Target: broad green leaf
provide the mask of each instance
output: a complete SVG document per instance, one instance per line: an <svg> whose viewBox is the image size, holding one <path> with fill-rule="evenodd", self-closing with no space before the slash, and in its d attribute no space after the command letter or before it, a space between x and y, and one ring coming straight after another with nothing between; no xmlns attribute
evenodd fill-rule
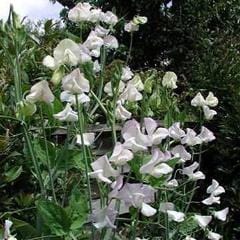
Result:
<svg viewBox="0 0 240 240"><path fill-rule="evenodd" d="M68 234L70 229L70 220L64 208L50 201L47 201L41 200L36 202L37 209L39 213L42 218L45 225L47 227L51 230L51 233L56 235L59 236L64 236Z"/></svg>

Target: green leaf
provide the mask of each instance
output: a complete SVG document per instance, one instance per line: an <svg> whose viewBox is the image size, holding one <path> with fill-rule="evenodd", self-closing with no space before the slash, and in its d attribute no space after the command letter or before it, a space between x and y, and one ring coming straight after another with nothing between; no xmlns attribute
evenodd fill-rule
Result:
<svg viewBox="0 0 240 240"><path fill-rule="evenodd" d="M68 215L71 219L71 230L76 230L82 227L85 222L86 222L88 214L88 205L86 197L86 194L84 194L77 189L74 189L71 196L68 208L66 208Z"/></svg>
<svg viewBox="0 0 240 240"><path fill-rule="evenodd" d="M37 209L39 213L42 218L45 225L50 229L51 233L56 235L59 236L64 236L68 234L70 229L70 220L64 208L50 201L45 200L41 200L36 203Z"/></svg>
<svg viewBox="0 0 240 240"><path fill-rule="evenodd" d="M17 166L14 167L9 170L10 171L5 172L5 181L7 182L11 182L15 180L21 175L22 171L23 171L22 166L19 167Z"/></svg>

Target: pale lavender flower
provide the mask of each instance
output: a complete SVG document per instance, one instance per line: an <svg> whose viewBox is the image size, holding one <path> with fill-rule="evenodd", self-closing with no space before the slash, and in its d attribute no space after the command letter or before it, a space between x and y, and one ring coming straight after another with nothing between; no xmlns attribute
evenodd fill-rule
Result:
<svg viewBox="0 0 240 240"><path fill-rule="evenodd" d="M183 148L185 147L181 145L178 145L174 147L171 151L171 152L174 156L175 157L180 158L181 163L182 162L185 162L189 160L191 160L191 154L185 150L187 149Z"/></svg>
<svg viewBox="0 0 240 240"><path fill-rule="evenodd" d="M70 104L68 102L64 110L58 113L53 115L54 117L55 118L59 120L60 121L70 122L74 122L78 121L78 116L77 112L76 112L72 109Z"/></svg>
<svg viewBox="0 0 240 240"><path fill-rule="evenodd" d="M174 123L168 130L169 130L169 136L175 140L179 140L185 136L186 135L184 131L184 129L183 131L180 127L180 123L178 122Z"/></svg>
<svg viewBox="0 0 240 240"><path fill-rule="evenodd" d="M198 136L197 135L195 131L193 129L187 128L187 131L186 136L183 137L181 141L182 144L185 144L189 146L193 146L198 145L202 143L202 139Z"/></svg>
<svg viewBox="0 0 240 240"><path fill-rule="evenodd" d="M120 175L120 174L119 170L115 170L111 165L106 155L105 155L95 160L92 164L91 162L91 166L93 170L93 172L90 172L89 175L90 177L95 178L108 184L110 184L113 182L108 178L111 177L116 177Z"/></svg>
<svg viewBox="0 0 240 240"><path fill-rule="evenodd" d="M214 132L212 132L208 129L206 127L202 126L200 134L198 136L202 141L203 143L207 143L212 141L216 139L216 138L213 133Z"/></svg>
<svg viewBox="0 0 240 240"><path fill-rule="evenodd" d="M108 206L102 209L99 209L93 210L93 212L90 217L90 220L97 229L101 229L105 227L108 228L114 228L115 230L116 226L114 224L116 217L118 212L111 207Z"/></svg>

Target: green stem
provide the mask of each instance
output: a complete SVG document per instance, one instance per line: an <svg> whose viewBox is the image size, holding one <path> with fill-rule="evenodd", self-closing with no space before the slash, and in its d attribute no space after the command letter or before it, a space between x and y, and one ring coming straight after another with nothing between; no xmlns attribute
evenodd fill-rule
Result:
<svg viewBox="0 0 240 240"><path fill-rule="evenodd" d="M31 157L33 162L34 167L39 183L41 191L42 196L46 196L46 192L44 186L43 181L37 159L36 159L32 144L27 128L24 123L23 125L24 133L24 137L26 141L29 151Z"/></svg>
<svg viewBox="0 0 240 240"><path fill-rule="evenodd" d="M139 213L138 208L134 217L132 229L131 234L131 240L135 240L136 238L136 231L139 218Z"/></svg>
<svg viewBox="0 0 240 240"><path fill-rule="evenodd" d="M133 44L133 32L131 32L130 39L130 43L129 50L126 62L126 66L129 62L131 57L132 48Z"/></svg>
<svg viewBox="0 0 240 240"><path fill-rule="evenodd" d="M45 128L44 123L44 118L43 113L42 106L40 106L40 110L41 124L42 132L44 140L45 151L47 163L48 172L50 181L50 184L53 196L54 201L57 203L57 200L55 192L53 177L52 178L51 164L49 156L49 152L47 140Z"/></svg>
<svg viewBox="0 0 240 240"><path fill-rule="evenodd" d="M85 175L87 182L88 200L89 207L90 213L91 215L92 211L92 205L91 194L91 190L90 179L88 173L88 161L86 147L84 143L83 133L84 131L84 117L80 108L81 107L78 100L78 96L77 95L75 96L76 100L78 116L78 119L79 129L81 140L83 153L84 157ZM92 225L92 240L94 237L94 229Z"/></svg>

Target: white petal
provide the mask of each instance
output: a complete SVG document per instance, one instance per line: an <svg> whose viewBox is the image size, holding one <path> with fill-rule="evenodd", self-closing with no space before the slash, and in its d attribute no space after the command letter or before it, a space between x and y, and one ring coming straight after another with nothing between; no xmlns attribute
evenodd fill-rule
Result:
<svg viewBox="0 0 240 240"><path fill-rule="evenodd" d="M130 21L130 22L124 25L124 30L127 32L134 32L139 30L139 25L136 24L132 21Z"/></svg>
<svg viewBox="0 0 240 240"><path fill-rule="evenodd" d="M73 111L69 103L68 102L64 110L58 113L53 115L54 117L55 118L59 120L59 121L63 121L72 122L78 121L78 117L77 112Z"/></svg>
<svg viewBox="0 0 240 240"><path fill-rule="evenodd" d="M152 135L156 129L157 127L157 122L151 118L144 118L144 125L146 129L148 135Z"/></svg>
<svg viewBox="0 0 240 240"><path fill-rule="evenodd" d="M214 107L218 105L218 101L217 97L214 96L212 92L209 92L209 93L206 99L206 104L211 107Z"/></svg>
<svg viewBox="0 0 240 240"><path fill-rule="evenodd" d="M63 78L62 83L62 87L64 90L69 92L73 94L80 94L84 92L89 92L90 88L89 81L85 78L83 73L81 73L79 68L76 69L72 71L72 72Z"/></svg>
<svg viewBox="0 0 240 240"><path fill-rule="evenodd" d="M208 129L206 127L202 126L201 133L197 136L203 141L201 142L207 143L212 141L216 139L216 138L213 133L214 132L212 132Z"/></svg>
<svg viewBox="0 0 240 240"><path fill-rule="evenodd" d="M228 207L224 209L219 211L214 211L213 213L214 217L222 221L226 221L227 216L229 212L229 208Z"/></svg>
<svg viewBox="0 0 240 240"><path fill-rule="evenodd" d="M84 145L88 146L92 145L95 139L95 134L93 133L83 133L83 139ZM78 134L77 134L76 138L77 136L76 144L81 145L82 145L81 136L82 135Z"/></svg>
<svg viewBox="0 0 240 240"><path fill-rule="evenodd" d="M209 206L215 203L218 204L220 204L220 197L216 197L212 195L211 196L203 200L202 203Z"/></svg>
<svg viewBox="0 0 240 240"><path fill-rule="evenodd" d="M172 220L176 222L183 222L185 217L185 214L183 212L179 212L172 210L167 210L167 212L169 220Z"/></svg>
<svg viewBox="0 0 240 240"><path fill-rule="evenodd" d="M132 113L130 112L122 106L121 101L119 101L116 108L115 113L117 121L118 120L122 120L124 121L131 118Z"/></svg>
<svg viewBox="0 0 240 240"><path fill-rule="evenodd" d="M208 106L203 106L203 110L205 119L208 120L212 120L213 118L217 113L215 110L211 110Z"/></svg>
<svg viewBox="0 0 240 240"><path fill-rule="evenodd" d="M209 238L207 239L214 240L220 240L222 237L220 234L212 232L213 231L209 231L207 237Z"/></svg>
<svg viewBox="0 0 240 240"><path fill-rule="evenodd" d="M191 105L195 107L202 107L206 105L206 102L204 98L200 92L191 100Z"/></svg>
<svg viewBox="0 0 240 240"><path fill-rule="evenodd" d="M121 166L125 164L129 161L133 159L133 153L129 150L128 149L124 149L123 145L121 143L117 142L115 146L112 154L110 158L109 157L109 161L114 163L116 165Z"/></svg>
<svg viewBox="0 0 240 240"><path fill-rule="evenodd" d="M132 80L131 80L128 82L133 85L138 89L136 90L140 91L144 90L144 85L139 74L135 74L135 75Z"/></svg>
<svg viewBox="0 0 240 240"><path fill-rule="evenodd" d="M177 81L177 75L173 72L166 72L164 76L163 75L162 85L165 87L172 89L176 89L177 87L176 83Z"/></svg>
<svg viewBox="0 0 240 240"><path fill-rule="evenodd" d="M212 220L212 216L204 216L200 215L196 215L195 214L194 219L200 227L204 229L211 221Z"/></svg>
<svg viewBox="0 0 240 240"><path fill-rule="evenodd" d="M43 65L51 69L51 70L55 70L57 67L55 60L52 56L49 55L47 56L43 59Z"/></svg>
<svg viewBox="0 0 240 240"><path fill-rule="evenodd" d="M117 38L111 35L106 35L108 36L104 37L104 45L107 47L105 48L116 49L119 47L118 40L116 39Z"/></svg>
<svg viewBox="0 0 240 240"><path fill-rule="evenodd" d="M175 140L179 140L180 139L186 135L184 131L180 128L180 123L178 122L174 123L169 129L169 136Z"/></svg>
<svg viewBox="0 0 240 240"><path fill-rule="evenodd" d="M175 146L171 151L171 152L175 157L179 157L181 161L181 162L185 162L186 161L191 160L191 154L187 152L185 148L183 147L185 146L179 145Z"/></svg>
<svg viewBox="0 0 240 240"><path fill-rule="evenodd" d="M173 170L173 168L169 166L169 165L165 163L162 163L160 164L155 167L154 168L152 172L151 171L151 175L153 175L155 177L159 177L163 175L164 175L171 173Z"/></svg>
<svg viewBox="0 0 240 240"><path fill-rule="evenodd" d="M177 180L175 179L173 179L165 183L166 188L167 187L172 187L170 188L174 187L178 187L178 185L179 185Z"/></svg>
<svg viewBox="0 0 240 240"><path fill-rule="evenodd" d="M155 215L157 211L156 209L145 203L142 203L141 213L145 216L149 217Z"/></svg>
<svg viewBox="0 0 240 240"><path fill-rule="evenodd" d="M122 74L121 79L122 81L126 81L130 80L133 76L134 75L130 68L127 66L122 69Z"/></svg>
<svg viewBox="0 0 240 240"><path fill-rule="evenodd" d="M56 64L68 64L74 66L78 64L81 52L79 45L70 39L65 39L61 41L54 50L54 51L53 55L56 62Z"/></svg>
<svg viewBox="0 0 240 240"><path fill-rule="evenodd" d="M30 92L26 97L26 100L32 103L39 102L44 102L48 104L54 101L54 97L55 98L51 90L47 81L46 80L42 80L31 87Z"/></svg>
<svg viewBox="0 0 240 240"><path fill-rule="evenodd" d="M175 207L175 205L173 203L169 202L161 202L159 207L159 211L165 213L167 213L167 210L169 210L173 211Z"/></svg>

